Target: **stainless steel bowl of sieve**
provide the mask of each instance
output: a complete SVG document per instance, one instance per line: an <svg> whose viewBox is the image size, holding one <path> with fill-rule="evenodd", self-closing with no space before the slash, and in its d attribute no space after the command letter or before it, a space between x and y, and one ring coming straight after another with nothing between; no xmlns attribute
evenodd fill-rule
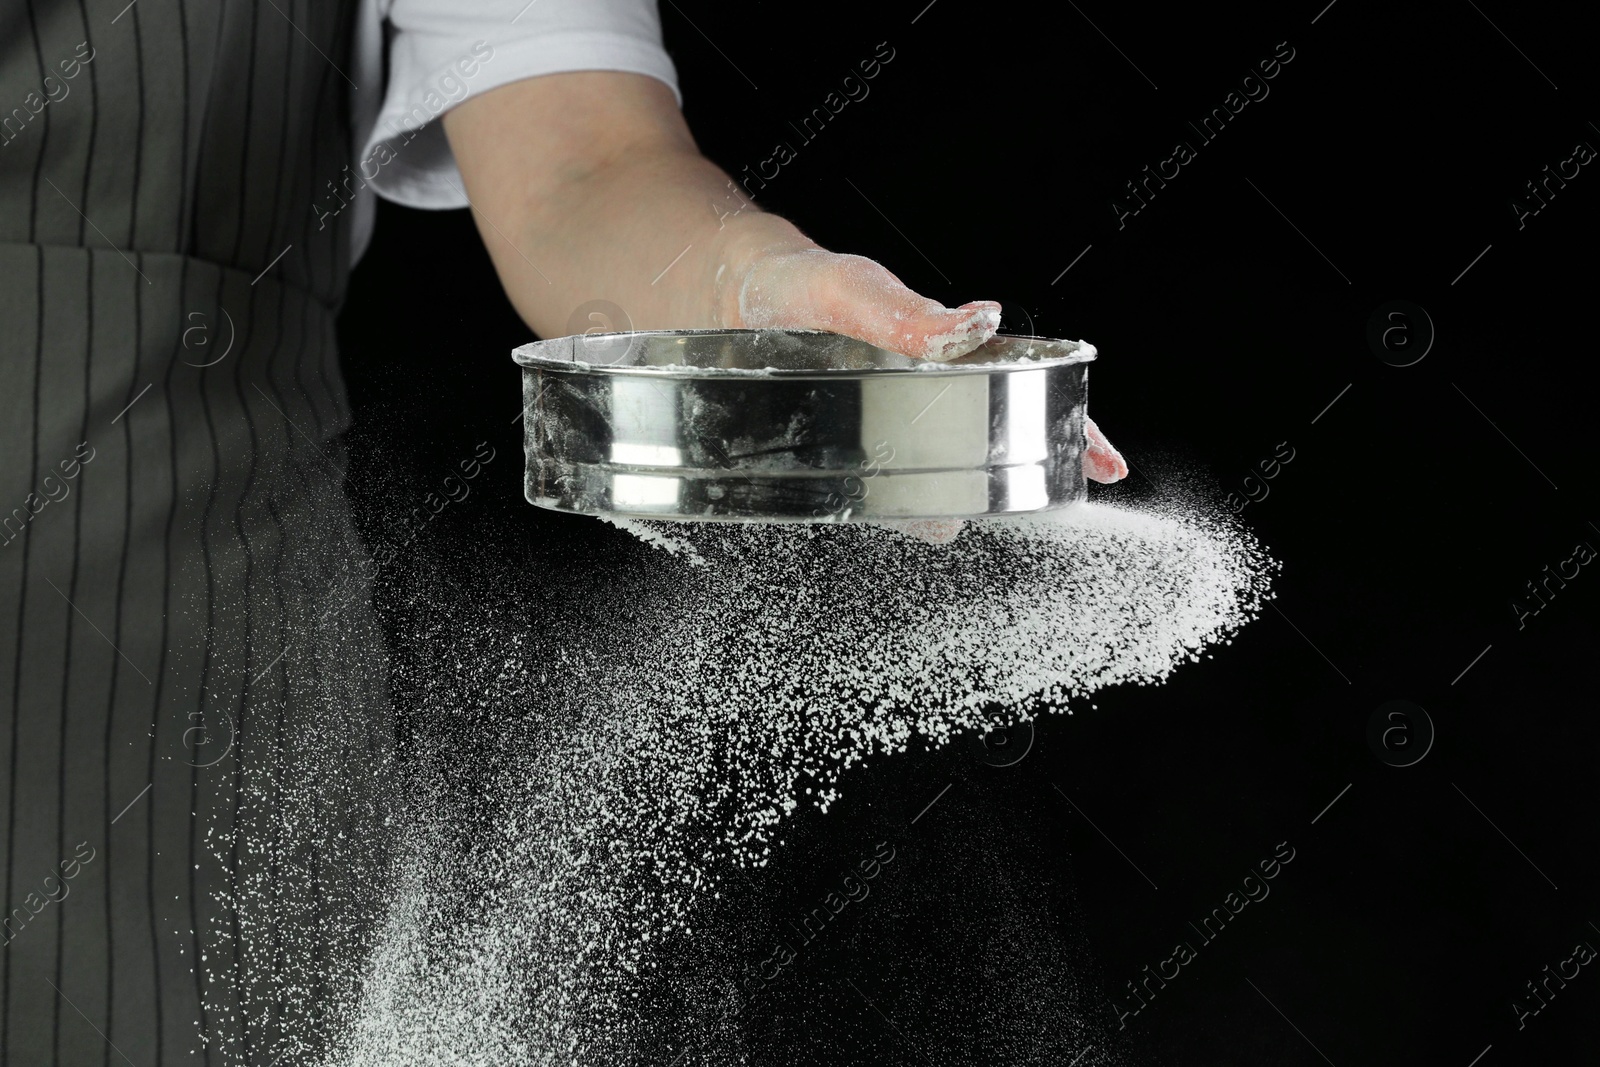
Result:
<svg viewBox="0 0 1600 1067"><path fill-rule="evenodd" d="M570 513L681 520L836 522L921 518L967 518L1049 510L1083 499L1087 365L1096 354L1085 342L1001 335L960 359L938 364L912 359L852 338L824 332L769 330L701 330L591 334L537 341L513 352L523 374L526 497L534 505Z"/></svg>

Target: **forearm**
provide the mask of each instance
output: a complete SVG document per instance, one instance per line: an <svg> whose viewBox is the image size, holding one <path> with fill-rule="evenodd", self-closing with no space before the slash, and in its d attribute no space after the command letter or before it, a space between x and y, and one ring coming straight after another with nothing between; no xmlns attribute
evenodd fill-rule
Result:
<svg viewBox="0 0 1600 1067"><path fill-rule="evenodd" d="M523 319L542 337L567 334L571 313L588 300L603 299L620 306L637 329L739 327L739 282L758 253L815 248L790 222L761 211L726 174L699 154L666 86L640 75L585 72L528 79L471 99L446 116L445 129L465 179L479 228L510 299Z"/></svg>
<svg viewBox="0 0 1600 1067"><path fill-rule="evenodd" d="M700 155L669 88L651 77L615 72L585 71L528 78L468 99L444 116L444 128L463 175L479 228L507 295L528 326L544 338L583 332L595 326L614 329L762 328L831 331L916 358L947 361L972 351L992 337L1000 325L1000 304L982 299L951 308L911 290L874 259L824 251L786 220L761 212L721 170ZM1096 480L1113 481L1127 474L1123 460L1090 423L1086 468ZM573 313L592 300L607 300L625 311L626 323L573 321Z"/></svg>

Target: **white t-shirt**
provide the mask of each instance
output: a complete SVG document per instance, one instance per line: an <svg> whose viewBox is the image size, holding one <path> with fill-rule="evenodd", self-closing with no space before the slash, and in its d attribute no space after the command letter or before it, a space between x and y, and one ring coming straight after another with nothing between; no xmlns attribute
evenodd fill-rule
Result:
<svg viewBox="0 0 1600 1067"><path fill-rule="evenodd" d="M361 0L356 48L352 108L357 140L351 169L360 185L354 205L353 259L359 259L369 243L375 211L374 193L406 206L438 209L468 207L462 180L437 117L469 96L528 77L565 71L606 70L640 73L666 82L682 105L674 64L663 48L657 0Z"/></svg>

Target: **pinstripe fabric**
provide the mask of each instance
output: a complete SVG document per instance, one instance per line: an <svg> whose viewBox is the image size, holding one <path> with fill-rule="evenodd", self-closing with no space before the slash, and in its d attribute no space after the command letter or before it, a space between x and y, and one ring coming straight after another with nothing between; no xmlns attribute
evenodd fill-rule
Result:
<svg viewBox="0 0 1600 1067"><path fill-rule="evenodd" d="M389 741L382 644L359 576L365 552L347 516L339 435L350 422L332 337L348 270L348 212L321 229L310 204L348 161L347 82L335 68L351 45L353 1L263 0L29 0L0 7L0 461L0 836L0 1065L313 1063L334 1018L358 988L364 938L382 893Z"/></svg>

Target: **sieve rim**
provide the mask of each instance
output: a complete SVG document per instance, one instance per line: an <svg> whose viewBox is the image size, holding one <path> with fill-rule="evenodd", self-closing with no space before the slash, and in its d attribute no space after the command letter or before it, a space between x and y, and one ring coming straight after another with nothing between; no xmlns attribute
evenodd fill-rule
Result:
<svg viewBox="0 0 1600 1067"><path fill-rule="evenodd" d="M818 330L699 329L683 330L625 331L567 336L541 340L522 345L511 352L514 362L526 369L607 376L638 376L688 380L721 378L850 379L910 374L936 376L1008 373L1096 361L1097 347L1085 341L1014 334L997 334L973 353L945 362L916 359L844 335ZM694 338L710 338L749 339L748 349L766 342L784 343L798 337L838 338L837 347L847 348L853 357L871 365L766 367L640 362L652 354L668 354L670 345L681 345Z"/></svg>

